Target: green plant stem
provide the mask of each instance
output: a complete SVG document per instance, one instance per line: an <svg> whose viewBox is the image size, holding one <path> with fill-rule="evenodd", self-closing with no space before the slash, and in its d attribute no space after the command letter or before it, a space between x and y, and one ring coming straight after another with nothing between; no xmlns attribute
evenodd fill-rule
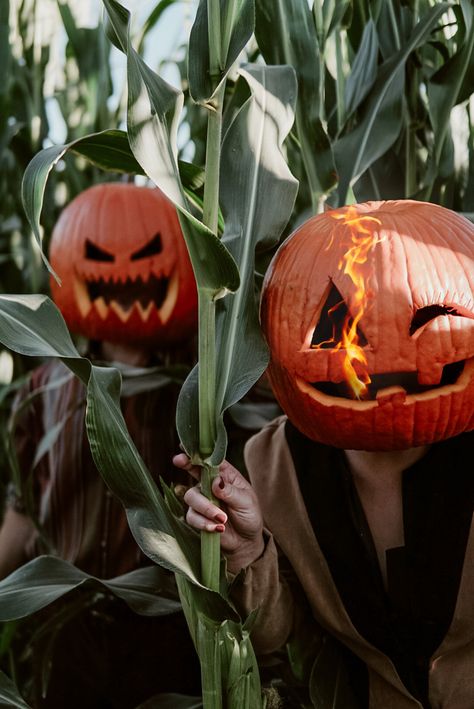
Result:
<svg viewBox="0 0 474 709"><path fill-rule="evenodd" d="M199 306L199 405L200 451L201 457L204 462L201 478L202 493L216 504L218 504L212 494L212 482L218 473L218 467L209 465L205 461L213 453L216 437L216 358L215 327L215 301L209 294L201 292ZM204 191L203 222L217 235L218 231L220 167L223 105L225 81L219 86L222 59L221 53L220 5L218 0L208 0L210 71L216 90L208 105L208 119L206 153L206 179ZM214 590L219 590L220 582L220 540L217 534L203 531L201 535L201 567L203 584Z"/></svg>
<svg viewBox="0 0 474 709"><path fill-rule="evenodd" d="M214 81L218 76L222 67L222 58L221 17L220 0L207 0L208 20L208 31L209 49L210 71L211 77Z"/></svg>
<svg viewBox="0 0 474 709"><path fill-rule="evenodd" d="M215 317L215 302L206 292L199 294L199 422L200 454L203 462L212 454L216 437L215 413L216 377ZM217 534L203 531L201 537L201 567L203 584L214 590L219 590L220 562L220 540ZM217 504L212 494L212 481L218 473L218 467L204 463L201 476L201 485L203 494Z"/></svg>
<svg viewBox="0 0 474 709"><path fill-rule="evenodd" d="M341 31L340 29L335 32L336 61L337 71L336 89L337 105L337 124L338 132L340 131L343 125L345 116L345 104L344 100L345 86L345 78L343 68L343 57L342 52Z"/></svg>
<svg viewBox="0 0 474 709"><path fill-rule="evenodd" d="M222 130L223 100L225 88L225 81L216 92L208 106L208 118L206 152L206 179L204 188L203 209L203 221L217 236L218 232L219 194L221 144Z"/></svg>

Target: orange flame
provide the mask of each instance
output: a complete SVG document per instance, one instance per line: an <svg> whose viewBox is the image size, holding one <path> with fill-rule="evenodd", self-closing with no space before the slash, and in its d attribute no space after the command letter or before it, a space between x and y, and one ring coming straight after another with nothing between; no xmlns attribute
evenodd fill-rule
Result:
<svg viewBox="0 0 474 709"><path fill-rule="evenodd" d="M366 263L369 252L377 242L377 238L365 224L371 222L380 225L380 220L370 216L360 216L355 207L350 206L344 214L333 214L333 218L340 220L350 229L351 245L343 256L339 264L344 273L350 277L356 289L351 304L352 313L346 316L342 329L341 339L335 346L335 351L345 349L345 356L343 364L344 373L347 383L355 398L362 399L368 392L368 385L371 380L367 370L367 361L364 351L360 346L357 331L358 325L367 307L368 295L368 283L360 266ZM355 371L354 362L359 362L360 375Z"/></svg>

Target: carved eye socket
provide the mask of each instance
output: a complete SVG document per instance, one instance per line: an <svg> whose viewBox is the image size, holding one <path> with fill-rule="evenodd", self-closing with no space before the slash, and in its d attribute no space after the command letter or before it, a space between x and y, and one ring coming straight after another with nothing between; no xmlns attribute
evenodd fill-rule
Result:
<svg viewBox="0 0 474 709"><path fill-rule="evenodd" d="M464 314L458 310L452 305L435 304L419 308L415 313L410 326L410 336L429 322L437 317L450 314L451 315L463 316Z"/></svg>
<svg viewBox="0 0 474 709"><path fill-rule="evenodd" d="M88 239L86 239L85 244L85 258L91 260L103 262L114 262L115 259L113 255L106 251L105 251L94 244Z"/></svg>
<svg viewBox="0 0 474 709"><path fill-rule="evenodd" d="M313 334L311 345L314 348L329 349L342 340L342 332L344 324L351 318L348 308L342 296L336 286L332 283L331 289L326 300L321 312L321 316ZM366 346L368 342L359 325L357 328L358 341L358 345L362 347Z"/></svg>
<svg viewBox="0 0 474 709"><path fill-rule="evenodd" d="M145 246L136 252L131 256L131 261L139 260L140 259L150 257L158 254L163 250L161 234L157 233Z"/></svg>

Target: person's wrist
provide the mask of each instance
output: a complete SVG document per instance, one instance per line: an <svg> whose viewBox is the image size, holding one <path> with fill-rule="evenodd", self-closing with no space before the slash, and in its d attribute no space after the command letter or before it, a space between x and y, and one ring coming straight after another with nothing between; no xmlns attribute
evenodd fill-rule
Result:
<svg viewBox="0 0 474 709"><path fill-rule="evenodd" d="M237 574L241 569L246 568L260 558L264 551L265 547L263 532L254 539L254 540L242 543L234 551L226 553L227 565L228 571L233 574Z"/></svg>

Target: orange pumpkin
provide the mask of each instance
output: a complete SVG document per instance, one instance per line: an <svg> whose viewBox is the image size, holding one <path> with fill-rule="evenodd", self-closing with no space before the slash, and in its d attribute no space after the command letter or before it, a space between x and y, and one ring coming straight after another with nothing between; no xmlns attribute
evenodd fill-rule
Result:
<svg viewBox="0 0 474 709"><path fill-rule="evenodd" d="M63 211L53 231L50 248L51 265L62 281L61 286L51 278L52 295L71 330L89 338L154 347L176 342L190 336L195 330L197 318L197 293L193 272L175 208L159 190L126 183L106 183L89 188L74 199Z"/></svg>
<svg viewBox="0 0 474 709"><path fill-rule="evenodd" d="M271 264L264 283L260 317L271 351L269 374L278 401L292 422L309 438L347 449L397 450L431 443L474 428L474 225L460 215L438 205L405 200L367 203L330 211L310 219L282 244Z"/></svg>

